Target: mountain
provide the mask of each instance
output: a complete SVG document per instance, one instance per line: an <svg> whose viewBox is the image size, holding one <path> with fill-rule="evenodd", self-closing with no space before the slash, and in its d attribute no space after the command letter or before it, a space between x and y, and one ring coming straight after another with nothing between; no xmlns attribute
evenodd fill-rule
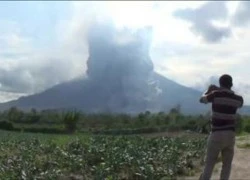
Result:
<svg viewBox="0 0 250 180"><path fill-rule="evenodd" d="M104 24L100 23L94 25L90 30L88 35L89 55L87 63L88 68L85 77L80 77L68 82L57 85L40 93L25 97L22 97L16 100L0 104L0 109L6 109L15 106L21 109L25 110L33 108L40 109L57 109L74 108L88 112L116 112L135 113L142 112L149 110L153 112L168 111L179 104L183 113L190 114L208 112L209 106L202 105L198 102L201 92L194 89L183 86L154 72L153 64L149 54L152 36L152 30L149 26L132 33L129 30L117 31L112 24Z"/></svg>
<svg viewBox="0 0 250 180"><path fill-rule="evenodd" d="M158 85L151 88L146 86L153 95L149 96L144 92L139 91L133 86L123 90L113 89L107 85L99 84L83 77L67 82L60 84L40 93L25 97L22 97L17 100L1 104L0 109L6 109L14 106L26 110L33 108L40 109L54 109L75 108L83 110L87 112L118 112L135 113L149 110L153 112L164 111L168 111L180 103L182 112L190 114L204 112L209 108L198 103L198 99L201 94L200 92L178 84L154 72L152 76L154 83ZM159 91L157 96L154 91ZM154 89L156 87L159 89Z"/></svg>

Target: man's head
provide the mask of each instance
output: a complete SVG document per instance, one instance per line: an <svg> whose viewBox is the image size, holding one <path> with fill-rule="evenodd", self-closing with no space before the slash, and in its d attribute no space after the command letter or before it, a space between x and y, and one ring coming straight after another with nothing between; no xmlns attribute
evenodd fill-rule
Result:
<svg viewBox="0 0 250 180"><path fill-rule="evenodd" d="M231 88L233 85L233 81L231 76L227 74L222 75L219 79L219 82L220 86L228 89L232 89Z"/></svg>

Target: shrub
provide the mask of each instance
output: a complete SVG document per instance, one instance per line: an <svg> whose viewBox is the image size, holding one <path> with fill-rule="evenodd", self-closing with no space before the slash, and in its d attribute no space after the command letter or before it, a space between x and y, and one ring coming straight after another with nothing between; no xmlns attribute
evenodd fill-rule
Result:
<svg viewBox="0 0 250 180"><path fill-rule="evenodd" d="M65 133L65 130L57 128L46 128L42 127L44 128L23 128L21 129L25 132L40 133L56 134L61 134Z"/></svg>
<svg viewBox="0 0 250 180"><path fill-rule="evenodd" d="M250 124L248 124L244 127L244 131L250 133Z"/></svg>
<svg viewBox="0 0 250 180"><path fill-rule="evenodd" d="M80 117L80 113L75 111L70 111L72 112L67 112L64 114L63 115L63 121L65 126L65 130L70 133L76 132L75 131L77 126L77 123Z"/></svg>
<svg viewBox="0 0 250 180"><path fill-rule="evenodd" d="M7 130L13 130L13 126L11 122L5 121L0 121L0 129Z"/></svg>

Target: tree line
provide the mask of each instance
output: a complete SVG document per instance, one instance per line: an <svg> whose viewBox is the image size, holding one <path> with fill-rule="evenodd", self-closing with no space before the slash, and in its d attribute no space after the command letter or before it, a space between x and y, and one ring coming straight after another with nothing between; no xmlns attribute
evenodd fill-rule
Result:
<svg viewBox="0 0 250 180"><path fill-rule="evenodd" d="M6 111L0 112L0 129L19 131L37 132L46 133L68 133L81 132L99 134L110 134L114 135L119 134L132 134L147 133L167 131L181 131L186 130L204 133L208 133L210 128L208 121L210 118L210 112L196 115L184 115L181 111L181 106L177 105L168 112L160 112L154 113L147 111L132 115L123 113L118 114L110 113L86 113L81 111L71 110L66 111L52 110L45 110L39 111L35 109L31 109L30 111L23 111L15 107L12 107ZM250 132L250 117L245 115L246 116L239 116L239 121L237 121L237 133L246 132Z"/></svg>

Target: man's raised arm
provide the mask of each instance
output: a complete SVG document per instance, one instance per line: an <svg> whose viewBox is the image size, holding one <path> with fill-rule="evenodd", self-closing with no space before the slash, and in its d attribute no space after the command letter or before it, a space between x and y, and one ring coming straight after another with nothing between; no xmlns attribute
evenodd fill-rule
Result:
<svg viewBox="0 0 250 180"><path fill-rule="evenodd" d="M210 85L207 91L203 93L203 94L200 99L199 102L202 103L206 104L212 101L213 97L213 93L214 91L220 89L215 85Z"/></svg>

